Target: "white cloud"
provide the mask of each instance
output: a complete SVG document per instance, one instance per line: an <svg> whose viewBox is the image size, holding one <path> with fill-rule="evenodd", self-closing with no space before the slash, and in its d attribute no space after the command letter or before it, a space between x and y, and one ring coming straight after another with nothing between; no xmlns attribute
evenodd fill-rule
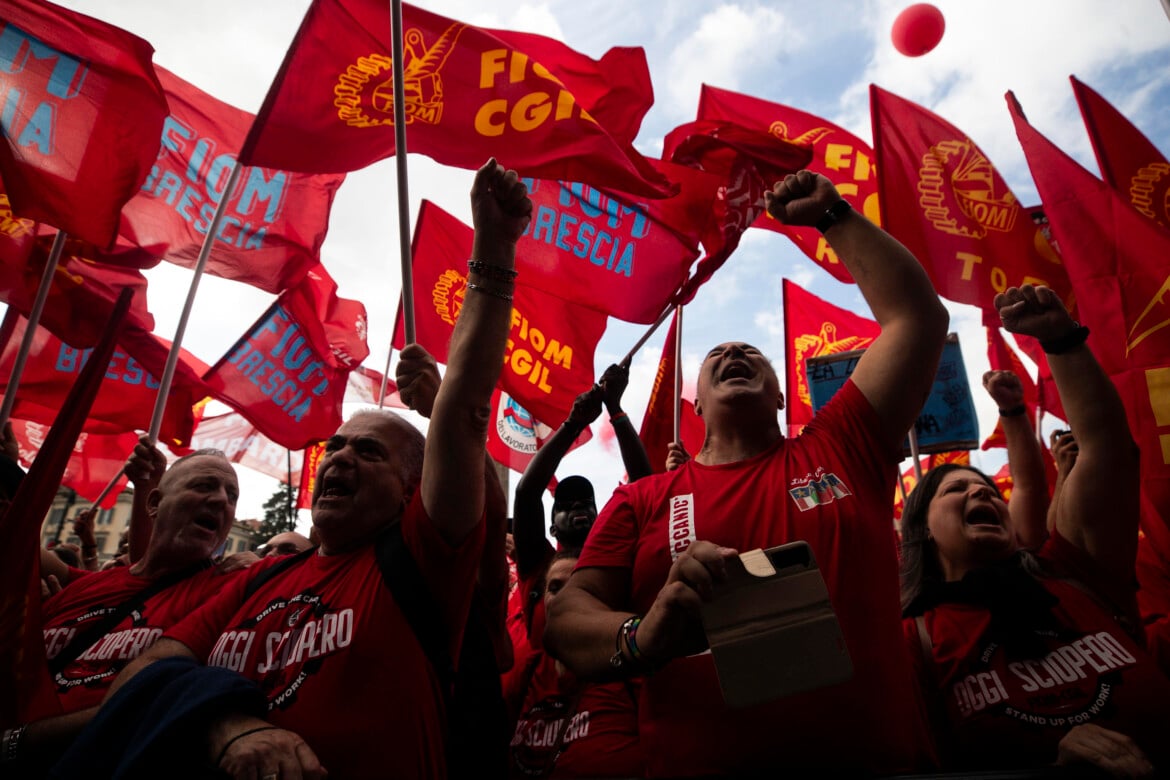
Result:
<svg viewBox="0 0 1170 780"><path fill-rule="evenodd" d="M700 83L705 82L735 90L746 75L765 67L774 61L783 49L797 47L802 39L778 10L765 6L745 8L735 4L722 4L701 16L693 32L676 45L669 56L664 93L670 104L669 111L682 116L692 116L698 99Z"/></svg>

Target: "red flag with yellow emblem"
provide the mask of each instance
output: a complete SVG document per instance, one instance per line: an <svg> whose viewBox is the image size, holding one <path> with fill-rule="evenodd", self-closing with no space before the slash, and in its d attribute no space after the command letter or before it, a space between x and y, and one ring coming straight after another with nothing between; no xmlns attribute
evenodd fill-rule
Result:
<svg viewBox="0 0 1170 780"><path fill-rule="evenodd" d="M1103 177L1135 209L1164 228L1170 229L1170 163L1146 136L1098 93L1071 75L1070 80Z"/></svg>
<svg viewBox="0 0 1170 780"><path fill-rule="evenodd" d="M559 423L566 418L576 397L595 383L594 352L608 320L605 313L569 302L523 284L523 273L516 279L510 335L499 386L538 419ZM447 348L465 295L467 291L467 259L471 253L473 230L431 202L422 201L412 244L416 340L440 362L447 363ZM393 346L399 349L405 344L401 315L395 326Z"/></svg>
<svg viewBox="0 0 1170 780"><path fill-rule="evenodd" d="M987 157L967 135L931 111L875 86L871 86L872 122L880 176L879 184L885 229L911 251L927 271L938 293L947 299L992 310L995 295L1011 286L1047 284L1067 303L1071 305L1069 278L1054 250Z"/></svg>
<svg viewBox="0 0 1170 780"><path fill-rule="evenodd" d="M866 348L882 331L877 323L829 303L784 278L782 291L786 341L786 401L788 436L795 437L813 419L813 412L807 377L806 362L808 358Z"/></svg>
<svg viewBox="0 0 1170 780"><path fill-rule="evenodd" d="M296 505L296 509L312 509L312 498L318 470L325 451L325 445L322 441L310 445L304 451Z"/></svg>
<svg viewBox="0 0 1170 780"><path fill-rule="evenodd" d="M697 118L733 122L750 129L769 133L777 138L811 150L812 156L807 168L832 180L839 192L854 208L875 223L880 224L878 201L875 156L868 144L832 122L790 107L703 84ZM755 219L752 226L772 230L788 236L807 256L840 281L852 283L852 278L825 238L812 226L785 226L764 212Z"/></svg>
<svg viewBox="0 0 1170 780"><path fill-rule="evenodd" d="M1130 429L1140 448L1143 499L1142 528L1163 559L1170 561L1170 402L1170 296L1170 270L1164 260L1170 256L1170 232L1134 209L1117 191L1087 171L1029 124L1013 94L1007 96L1017 133L1054 234L1060 245L1077 300L1080 321L1090 328L1089 347L1117 387L1128 416Z"/></svg>
<svg viewBox="0 0 1170 780"><path fill-rule="evenodd" d="M591 183L653 198L669 195L673 187L631 145L639 123L653 98L643 50L617 47L595 62L559 43L533 35L478 28L403 3L405 116L409 129L409 151L425 154L443 164L476 170L492 155L528 177ZM324 173L356 170L395 153L390 6L382 0L313 0L240 155L243 162L289 170Z"/></svg>

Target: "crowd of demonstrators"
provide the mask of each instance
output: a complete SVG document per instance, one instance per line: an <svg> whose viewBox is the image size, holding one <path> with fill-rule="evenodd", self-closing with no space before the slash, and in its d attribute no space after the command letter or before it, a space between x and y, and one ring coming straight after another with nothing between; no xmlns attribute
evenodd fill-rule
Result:
<svg viewBox="0 0 1170 780"><path fill-rule="evenodd" d="M677 442L669 447L666 473L655 475L621 401L629 365L611 365L539 451L517 485L510 542L506 497L485 450L490 401L510 331L515 245L530 219L532 204L516 174L491 161L478 172L471 196L476 232L467 290L442 379L433 357L416 344L400 352L397 378L402 401L430 421L427 436L388 410L358 412L329 439L316 476L311 535L277 533L254 554L211 566L234 520L238 483L223 453L200 451L166 467L162 454L143 440L127 467L136 496L125 567L93 572L92 515L78 519L79 566L42 550L44 638L56 703L0 740L0 776L311 778L755 776L784 769L798 774L1040 770L1055 764L1125 776L1151 776L1170 754L1170 683L1154 659L1170 657L1167 623L1141 626L1135 594L1139 463L1119 397L1063 305L1048 288L1010 288L994 300L1006 329L1041 340L1073 429L1052 435L1057 475L1051 497L1040 444L1025 413L1022 384L1012 372L988 371L982 384L999 409L1015 488L1008 504L988 477L969 465L931 469L907 499L899 538L890 518L903 441L927 397L943 346L948 317L920 265L899 243L847 206L827 178L805 171L779 181L765 197L770 215L789 225L815 225L845 264L883 329L840 390L796 439L781 434L781 382L767 358L745 341L717 345L701 362L695 407L707 427L703 447L691 457ZM739 552L807 541L825 581L854 670L849 681L738 710L724 704L700 615ZM547 540L542 497L565 453L606 407L629 478L598 511L593 485L576 474L556 484ZM14 494L21 475L0 456L0 501ZM509 604L508 555L515 560L519 585Z"/></svg>
<svg viewBox="0 0 1170 780"><path fill-rule="evenodd" d="M695 408L706 424L706 438L700 453L676 469L620 488L600 516L571 579L550 606L545 643L572 671L587 677L635 676L649 671L640 703L640 736L651 776L690 776L767 771L778 766L816 772L827 766L889 772L923 765L927 742L899 632L896 548L890 511L902 442L926 398L943 345L948 318L920 265L908 251L869 221L849 210L827 178L804 171L779 182L767 196L768 212L786 224L818 226L848 268L883 329L844 386L796 440L782 436L776 414L784 402L777 376L767 359L751 345L736 341L712 348L700 367ZM760 706L731 711L723 701L702 630L699 607L725 575L725 560L738 552L794 541L807 540L823 572L855 668L851 682Z"/></svg>
<svg viewBox="0 0 1170 780"><path fill-rule="evenodd" d="M54 770L61 776L84 764L99 774L164 772L179 767L207 767L236 778L317 777L445 777L448 770L443 718L445 675L436 655L457 659L476 581L485 537L484 453L491 395L500 371L510 326L515 244L530 219L531 203L516 175L491 161L477 173L471 196L475 235L467 295L451 343L447 371L435 397L427 437L394 413L371 411L354 415L327 441L312 502L312 520L321 545L316 551L262 561L173 628L119 675L101 712ZM136 742L136 728L150 731L150 744ZM133 725L144 709L149 709L150 722ZM416 617L420 611L427 620L427 637ZM107 763L93 768L94 752Z"/></svg>
<svg viewBox="0 0 1170 780"><path fill-rule="evenodd" d="M902 578L905 635L910 656L915 660L945 766L968 768L1012 768L1087 763L1116 774L1142 777L1168 758L1166 735L1170 733L1170 684L1145 651L1135 594L1135 564L1139 509L1138 455L1120 398L1085 343L1086 331L1075 324L1053 291L1027 286L998 295L995 302L1007 330L1041 339L1076 440L1075 462L1062 452L1063 478L1054 500L1050 535L1033 556L1021 543L1020 515L1008 510L993 481L977 469L948 465L931 470L908 499L903 517Z"/></svg>
<svg viewBox="0 0 1170 780"><path fill-rule="evenodd" d="M579 680L543 648L546 609L568 579L597 516L595 492L588 478L574 474L556 483L549 531L559 547L555 550L544 535L543 493L565 454L584 429L600 416L603 402L615 432L629 481L634 482L652 473L645 449L620 402L628 382L628 364L609 366L598 383L577 397L567 419L534 456L517 485L513 507L514 556L519 580L517 614L512 617L515 664L506 679L505 695L515 716L510 745L510 772L512 777L634 777L644 773L637 724L638 682L629 680L593 683Z"/></svg>

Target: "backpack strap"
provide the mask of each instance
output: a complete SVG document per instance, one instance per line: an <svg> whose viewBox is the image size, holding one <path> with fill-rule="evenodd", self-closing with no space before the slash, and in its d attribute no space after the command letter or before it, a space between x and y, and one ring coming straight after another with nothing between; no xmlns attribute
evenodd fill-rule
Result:
<svg viewBox="0 0 1170 780"><path fill-rule="evenodd" d="M157 578L140 591L124 601L113 610L84 630L74 635L71 641L53 658L47 661L51 676L56 677L71 663L96 642L107 634L131 613L142 609L150 598L208 568L212 565L209 559Z"/></svg>
<svg viewBox="0 0 1170 780"><path fill-rule="evenodd" d="M401 524L396 523L384 531L375 541L375 556L384 582L411 628L424 653L434 667L444 693L445 704L449 704L455 677L455 668L450 654L448 632L442 622L440 611L427 587L421 571L407 547L402 535Z"/></svg>
<svg viewBox="0 0 1170 780"><path fill-rule="evenodd" d="M287 556L250 579L244 590L242 601L246 601L252 596L265 584L279 574L292 568L316 553L319 548L315 546L294 555Z"/></svg>

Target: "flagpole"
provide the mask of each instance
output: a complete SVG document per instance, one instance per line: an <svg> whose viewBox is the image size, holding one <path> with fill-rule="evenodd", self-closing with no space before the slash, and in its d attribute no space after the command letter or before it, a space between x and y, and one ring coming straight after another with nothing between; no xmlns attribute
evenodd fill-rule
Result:
<svg viewBox="0 0 1170 780"><path fill-rule="evenodd" d="M410 231L404 80L402 17L402 0L391 0L392 36L394 120L396 152L397 188L402 288L402 301L404 324L405 344L415 343L415 330ZM384 374L383 387L380 397L384 395L385 377L388 372L389 360L388 356L387 370Z"/></svg>
<svg viewBox="0 0 1170 780"><path fill-rule="evenodd" d="M675 330L674 361L675 365L673 411L674 441L681 443L681 399L682 381L681 358L681 341L683 317L683 307L680 303L675 310Z"/></svg>
<svg viewBox="0 0 1170 780"><path fill-rule="evenodd" d="M292 472L291 449L286 448L287 486L286 494L287 504L288 530L291 531L295 530L295 523L293 517L293 509L292 486L291 482Z"/></svg>
<svg viewBox="0 0 1170 780"><path fill-rule="evenodd" d="M909 430L908 435L916 480L922 480L923 473L920 462L920 455L917 437L915 428L913 427Z"/></svg>
<svg viewBox="0 0 1170 780"><path fill-rule="evenodd" d="M378 398L378 408L383 409L388 383L388 376L393 349L392 345L388 351L385 369L382 375L380 388Z"/></svg>
<svg viewBox="0 0 1170 780"><path fill-rule="evenodd" d="M16 395L27 358L36 334L36 330L44 308L58 262L62 254L67 237L65 231L58 231L51 247L33 305L29 315L19 351L15 359L0 410L0 429L7 422L15 403Z"/></svg>
<svg viewBox="0 0 1170 780"><path fill-rule="evenodd" d="M654 324L648 330L634 345L629 351L620 363L630 364L633 357L673 311L675 307L671 306L665 309Z"/></svg>
<svg viewBox="0 0 1170 780"><path fill-rule="evenodd" d="M239 178L242 167L237 159L233 164L228 180L217 205L213 218L205 236L193 272L193 276L162 376L148 434L151 445L157 443L168 398L174 375L180 355L181 347L197 290L231 194Z"/></svg>
<svg viewBox="0 0 1170 780"><path fill-rule="evenodd" d="M243 168L237 159L233 164L227 183L220 198L210 225L204 238L193 272L193 276L162 376L148 434L151 446L157 444L158 438L183 340L196 293L229 199ZM113 489L125 473L125 464L122 469L115 475L93 502L94 507L99 505Z"/></svg>

